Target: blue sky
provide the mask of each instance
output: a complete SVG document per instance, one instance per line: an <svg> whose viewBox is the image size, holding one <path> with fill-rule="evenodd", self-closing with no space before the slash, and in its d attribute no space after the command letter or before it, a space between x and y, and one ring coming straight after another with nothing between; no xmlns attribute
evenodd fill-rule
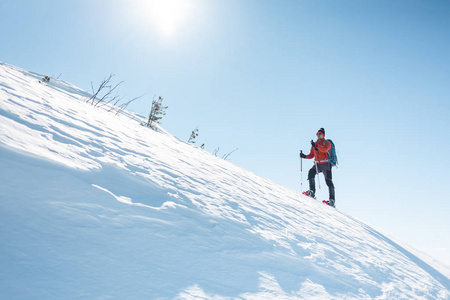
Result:
<svg viewBox="0 0 450 300"><path fill-rule="evenodd" d="M333 139L337 147L340 165L334 172L338 209L356 217L431 254L450 265L448 173L450 92L450 3L446 1L298 1L238 0L216 1L209 0L125 1L88 0L70 1L1 1L0 61L66 80L86 90L113 72L118 81L125 80L120 89L121 95L130 98L146 94L130 107L135 111L147 115L153 95L161 95L169 107L162 121L163 127L182 140L187 140L192 129L199 127L198 143L204 143L209 153L220 147L219 156L239 148L230 158L236 164L293 189L300 190L300 167L299 150L308 151L310 141L320 127L325 127L328 138ZM306 175L312 161L303 161L303 188L307 188ZM322 189L317 193L320 199L327 197L324 181L321 176ZM160 3L173 3L172 8Z"/></svg>

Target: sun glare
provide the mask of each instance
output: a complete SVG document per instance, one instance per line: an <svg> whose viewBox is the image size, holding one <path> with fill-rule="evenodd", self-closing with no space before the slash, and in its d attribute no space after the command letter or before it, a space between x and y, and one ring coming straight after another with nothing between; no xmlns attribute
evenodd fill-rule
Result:
<svg viewBox="0 0 450 300"><path fill-rule="evenodd" d="M168 38L174 36L187 20L192 12L193 5L192 0L141 0L139 7L140 12L156 30L161 36Z"/></svg>

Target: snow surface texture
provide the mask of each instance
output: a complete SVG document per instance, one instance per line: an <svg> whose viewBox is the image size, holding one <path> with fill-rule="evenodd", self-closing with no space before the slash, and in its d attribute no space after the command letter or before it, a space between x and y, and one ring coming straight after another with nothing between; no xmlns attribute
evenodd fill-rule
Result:
<svg viewBox="0 0 450 300"><path fill-rule="evenodd" d="M450 272L447 267L347 215L182 142L167 133L156 132L140 125L136 118L112 113L84 103L89 94L68 83L53 79L48 83L39 82L43 75L0 63L0 165L1 169L0 210L0 299L450 299Z"/></svg>

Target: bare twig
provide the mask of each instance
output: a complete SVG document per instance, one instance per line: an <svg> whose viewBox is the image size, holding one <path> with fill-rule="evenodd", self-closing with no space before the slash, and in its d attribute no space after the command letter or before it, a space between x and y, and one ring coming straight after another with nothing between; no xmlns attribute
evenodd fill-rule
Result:
<svg viewBox="0 0 450 300"><path fill-rule="evenodd" d="M95 105L94 105L95 107L99 105L98 104L102 102L107 100L115 89L121 84L125 81L122 81L120 82L113 87L111 89L111 86L108 86L109 89L103 97L99 99Z"/></svg>
<svg viewBox="0 0 450 300"><path fill-rule="evenodd" d="M225 160L227 160L227 159L231 154L237 150L239 149L237 147L236 149L232 151L226 155L225 154L222 158Z"/></svg>
<svg viewBox="0 0 450 300"><path fill-rule="evenodd" d="M102 92L102 90L109 87L111 90L111 88L112 87L108 86L113 76L115 76L115 75L111 73L108 78L105 78L100 84L96 91L94 91L93 84L91 81L91 86L93 95L86 101L86 103L93 102L90 104L94 105L96 99L100 92ZM98 102L97 103L98 105Z"/></svg>
<svg viewBox="0 0 450 300"><path fill-rule="evenodd" d="M96 106L94 106L100 108L106 105L111 104L114 100L115 102L116 103L122 99L123 99L123 97L119 97L118 93L116 93L116 95L112 98L106 102L105 101L101 104L100 105L96 104ZM107 111L111 111L111 108L114 106L110 106L112 107Z"/></svg>
<svg viewBox="0 0 450 300"><path fill-rule="evenodd" d="M125 110L130 103L134 101L143 97L144 95L143 93L143 95L136 97L132 99L127 102L122 104L117 111L116 115L120 114L121 112Z"/></svg>

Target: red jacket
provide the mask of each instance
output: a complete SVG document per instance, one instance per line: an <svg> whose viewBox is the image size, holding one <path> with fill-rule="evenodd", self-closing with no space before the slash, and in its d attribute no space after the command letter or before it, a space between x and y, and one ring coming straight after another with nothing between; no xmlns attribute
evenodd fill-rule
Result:
<svg viewBox="0 0 450 300"><path fill-rule="evenodd" d="M323 139L322 141L316 140L315 144L318 149L318 151L316 151L311 145L311 150L309 154L305 156L307 159L311 159L314 157L316 162L319 164L326 163L328 162L328 152L331 148L331 144L330 142Z"/></svg>

